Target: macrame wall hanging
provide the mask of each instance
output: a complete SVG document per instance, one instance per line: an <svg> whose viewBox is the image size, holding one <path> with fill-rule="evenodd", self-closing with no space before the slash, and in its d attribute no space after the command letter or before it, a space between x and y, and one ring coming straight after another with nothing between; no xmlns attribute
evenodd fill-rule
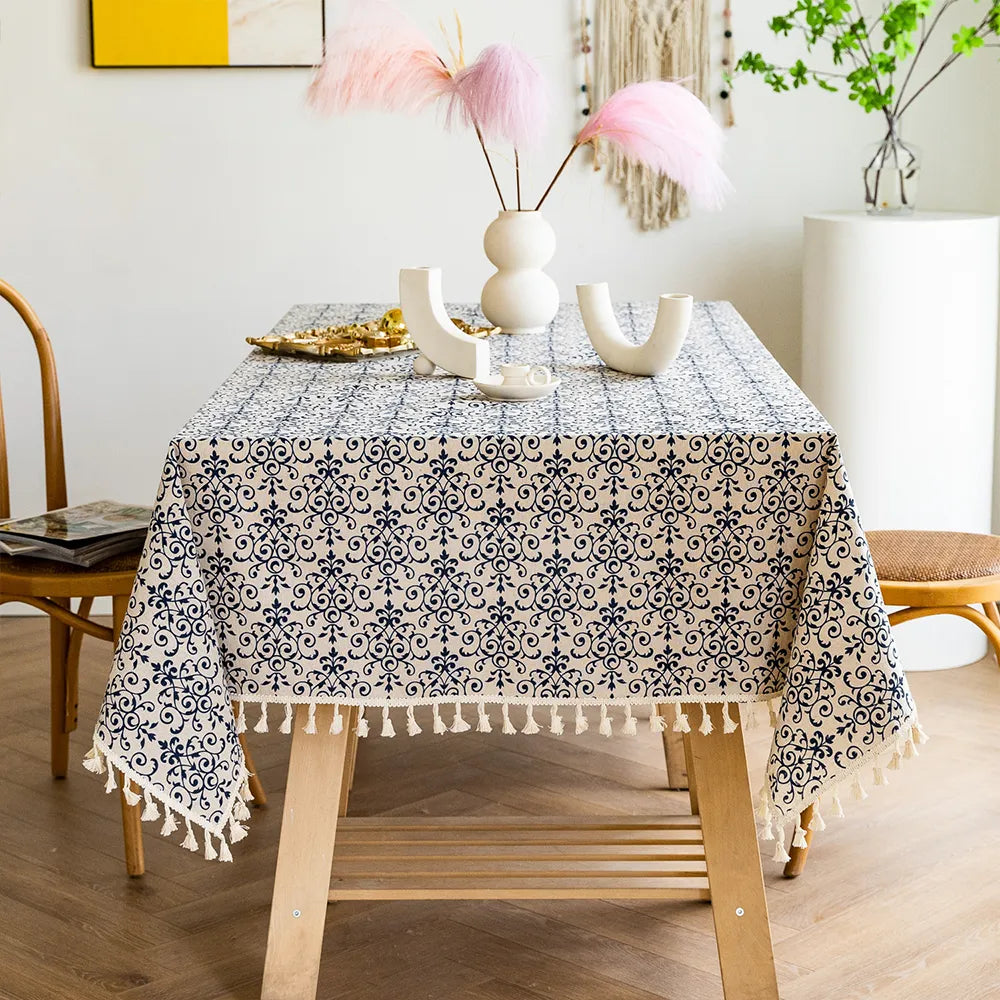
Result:
<svg viewBox="0 0 1000 1000"><path fill-rule="evenodd" d="M584 82L581 88L587 99L584 114L597 107L615 90L630 83L656 79L684 81L700 99L708 103L711 83L710 24L710 0L594 0L593 25L588 14L587 0L581 0L581 51L584 62ZM620 153L599 142L595 146L595 169L607 168L609 180L620 187L630 215L643 230L659 229L688 214L686 194L675 184L647 168L628 163ZM721 95L726 102L726 124L732 124L728 90ZM726 43L732 41L726 6ZM727 48L722 59L731 58Z"/></svg>

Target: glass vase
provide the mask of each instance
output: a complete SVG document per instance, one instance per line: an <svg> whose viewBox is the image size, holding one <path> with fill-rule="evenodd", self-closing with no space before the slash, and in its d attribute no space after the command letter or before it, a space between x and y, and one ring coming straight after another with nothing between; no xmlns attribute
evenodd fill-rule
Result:
<svg viewBox="0 0 1000 1000"><path fill-rule="evenodd" d="M867 149L863 167L863 177L865 188L865 203L868 214L879 215L896 215L912 213L916 209L922 153L918 147L904 141L897 130L890 130L882 140Z"/></svg>

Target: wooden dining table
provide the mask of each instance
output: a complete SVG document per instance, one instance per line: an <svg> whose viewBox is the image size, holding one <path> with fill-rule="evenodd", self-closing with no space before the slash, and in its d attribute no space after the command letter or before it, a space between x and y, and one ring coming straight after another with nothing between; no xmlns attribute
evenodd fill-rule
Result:
<svg viewBox="0 0 1000 1000"><path fill-rule="evenodd" d="M230 860L247 831L248 772L238 737L249 728L293 734L262 991L265 1000L315 996L327 901L415 899L700 899L711 903L727 1000L778 997L755 821L779 864L806 835L798 820L805 807L839 813L842 789L857 790L909 756L920 733L834 433L729 303L699 303L682 353L663 376L636 379L600 365L574 307L562 306L547 334L491 339L493 362L545 364L562 380L555 394L531 403L490 402L469 383L446 375L418 377L405 353L350 363L252 352L170 442L154 513L88 762L145 800L143 815L210 859ZM684 746L692 808L682 816L351 817L348 808L354 762L369 738L407 738L429 725L435 733L500 732L524 740L544 729L568 741L589 727L614 740L636 736L640 724ZM774 734L763 785L752 797L741 729L748 705L766 703ZM295 306L274 329L278 333L372 319L384 304ZM624 303L615 308L623 331L640 340L652 326L656 305ZM475 307L454 304L451 314L476 324Z"/></svg>

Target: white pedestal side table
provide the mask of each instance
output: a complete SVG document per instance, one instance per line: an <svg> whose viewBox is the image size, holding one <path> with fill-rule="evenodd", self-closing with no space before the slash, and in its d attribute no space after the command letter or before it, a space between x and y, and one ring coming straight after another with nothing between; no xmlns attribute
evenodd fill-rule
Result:
<svg viewBox="0 0 1000 1000"><path fill-rule="evenodd" d="M865 529L930 529L989 532L991 524L995 399L1000 218L962 213L916 213L912 216L884 217L845 212L810 216L805 219L803 294L803 388L838 432ZM933 669L970 663L985 654L986 640L971 622L939 616L902 625L895 633L904 669Z"/></svg>

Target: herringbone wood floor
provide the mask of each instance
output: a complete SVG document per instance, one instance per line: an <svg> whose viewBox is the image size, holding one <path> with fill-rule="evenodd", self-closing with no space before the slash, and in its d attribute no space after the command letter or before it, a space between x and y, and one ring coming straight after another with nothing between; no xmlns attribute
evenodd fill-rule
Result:
<svg viewBox="0 0 1000 1000"><path fill-rule="evenodd" d="M207 1000L258 996L289 740L279 734L254 737L253 748L272 803L267 811L255 811L250 838L236 847L234 865L209 864L148 832L146 878L129 881L123 871L117 797L104 795L100 783L77 765L68 781L52 782L47 773L47 630L40 619L0 619L0 996L5 1000ZM1000 998L1000 725L1000 671L990 658L967 669L910 677L932 743L864 803L847 802L848 820L833 822L817 842L805 876L786 882L769 860L765 869L782 998L786 1000ZM697 1000L721 997L710 909L706 904L569 902L461 903L341 903L329 910L319 996L325 1000L538 1000ZM659 740L641 727L639 739L584 737L425 736L363 742L351 813L678 812L685 799L662 790L664 775ZM89 639L83 645L80 730L75 738L73 759L82 758L106 677L109 649ZM760 728L748 734L757 785L768 733Z"/></svg>

